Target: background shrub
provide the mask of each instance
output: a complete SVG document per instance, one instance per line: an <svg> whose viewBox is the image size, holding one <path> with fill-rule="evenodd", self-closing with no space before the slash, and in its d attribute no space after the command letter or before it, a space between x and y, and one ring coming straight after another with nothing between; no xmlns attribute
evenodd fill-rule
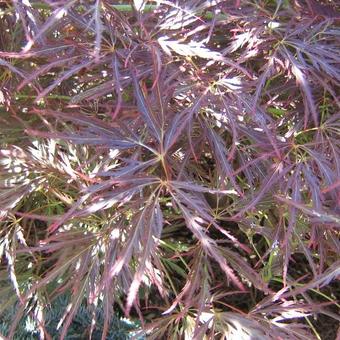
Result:
<svg viewBox="0 0 340 340"><path fill-rule="evenodd" d="M59 329L58 324L60 319L62 319L64 312L70 302L70 298L69 294L64 294L57 297L50 306L45 306L45 320L46 332L52 336L52 339L59 339ZM83 304L79 308L68 329L67 335L64 339L88 339L91 331L91 321L93 317L93 312ZM110 330L108 331L107 338L113 340L125 340L130 338L129 334L139 326L137 324L133 324L125 320L120 319L117 315L110 320ZM21 319L16 329L15 338L18 339L32 340L40 338L39 330L33 317L29 314ZM102 306L97 306L95 310L96 318L96 326L91 336L95 340L100 340L102 333L104 321ZM13 306L13 308L9 308L1 318L0 329L2 334L8 333L12 320L15 316L17 306Z"/></svg>

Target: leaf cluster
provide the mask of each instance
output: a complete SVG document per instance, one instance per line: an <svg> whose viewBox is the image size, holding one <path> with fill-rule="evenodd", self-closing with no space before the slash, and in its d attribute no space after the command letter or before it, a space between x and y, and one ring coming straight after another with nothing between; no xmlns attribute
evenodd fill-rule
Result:
<svg viewBox="0 0 340 340"><path fill-rule="evenodd" d="M85 301L90 310L103 305L102 340L109 336L112 315L117 310L141 321L142 333L151 338L222 339L265 338L301 339L320 338L312 317L322 314L339 321L335 294L326 289L336 286L339 277L340 173L339 57L339 37L337 7L315 1L233 1L229 0L143 1L121 4L108 0L84 1L30 1L5 1L0 4L0 111L1 115L0 186L0 250L2 258L0 294L15 293L1 308L2 312L15 304L19 307L6 336L12 339L22 316L31 313L42 336L50 337L43 308L62 294L70 294L70 302L60 318L60 339L65 338L74 319ZM99 317L93 312L89 337L96 332Z"/></svg>

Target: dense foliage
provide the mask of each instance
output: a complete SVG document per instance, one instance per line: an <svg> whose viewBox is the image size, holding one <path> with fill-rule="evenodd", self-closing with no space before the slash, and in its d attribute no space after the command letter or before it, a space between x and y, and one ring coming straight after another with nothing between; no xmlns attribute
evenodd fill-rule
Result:
<svg viewBox="0 0 340 340"><path fill-rule="evenodd" d="M102 339L110 338L112 314L118 311L142 323L142 333L153 339L302 339L322 338L320 320L329 332L327 339L335 337L337 332L340 264L339 258L340 196L340 120L337 90L340 81L338 11L333 1L327 4L313 0L220 0L136 1L124 5L112 0L82 1L78 0L42 1L0 1L0 128L1 144L0 185L1 261L0 284L1 314L18 305L4 337L13 338L21 319L29 314L41 337L49 338L47 307L63 294L72 294L59 322L60 339L65 338L80 308L86 307L91 312L89 336L102 329ZM103 307L102 321L94 311L99 305Z"/></svg>

